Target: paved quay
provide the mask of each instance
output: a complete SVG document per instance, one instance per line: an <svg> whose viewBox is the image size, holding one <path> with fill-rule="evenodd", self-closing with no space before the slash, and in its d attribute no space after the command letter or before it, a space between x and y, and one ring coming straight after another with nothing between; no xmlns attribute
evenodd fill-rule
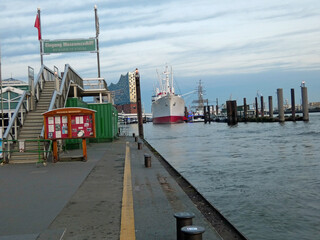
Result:
<svg viewBox="0 0 320 240"><path fill-rule="evenodd" d="M37 166L33 164L13 165L5 165L0 168L0 177L1 183L0 194L1 198L0 211L0 240L82 239L161 240L176 240L176 229L174 213L182 211L194 212L195 216L192 224L202 226L206 229L202 239L221 239L216 232L199 211L189 198L146 146L139 151L133 137L122 137L111 143L88 144L88 162L66 162L50 163L46 166ZM144 168L144 153L151 154L152 168ZM69 155L78 155L78 151L68 151Z"/></svg>

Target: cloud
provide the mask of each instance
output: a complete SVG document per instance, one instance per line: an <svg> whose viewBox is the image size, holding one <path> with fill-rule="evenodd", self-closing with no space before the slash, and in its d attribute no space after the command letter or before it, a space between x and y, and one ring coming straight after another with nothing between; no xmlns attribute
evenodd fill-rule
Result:
<svg viewBox="0 0 320 240"><path fill-rule="evenodd" d="M2 56L2 76L10 77L11 72L22 78L26 78L26 70L28 65L39 68L39 43L37 39L37 29L33 27L38 6L41 8L42 34L44 39L64 39L95 37L94 13L93 6L97 4L100 23L100 54L102 75L109 81L116 82L121 75L138 67L144 75L143 81L151 82L156 80L155 69L167 63L173 65L176 76L188 79L198 79L202 76L210 76L213 80L216 76L239 74L266 73L270 71L311 71L320 69L320 51L319 47L320 37L320 2L316 0L281 2L275 0L263 1L204 0L194 1L189 0L159 1L97 0L95 3L89 0L71 1L10 0L0 2L0 40ZM44 56L45 62L49 67L55 65L63 69L65 63L69 63L79 74L88 77L96 74L96 55L91 53L74 53L70 54L55 54Z"/></svg>

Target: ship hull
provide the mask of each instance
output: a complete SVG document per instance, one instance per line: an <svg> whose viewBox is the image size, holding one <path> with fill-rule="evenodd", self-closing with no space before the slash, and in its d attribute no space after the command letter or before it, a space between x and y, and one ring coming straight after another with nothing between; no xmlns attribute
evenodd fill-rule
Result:
<svg viewBox="0 0 320 240"><path fill-rule="evenodd" d="M174 95L168 95L158 99L152 103L152 111L153 123L158 124L182 123L184 120L184 114L185 104L184 100L180 96Z"/></svg>

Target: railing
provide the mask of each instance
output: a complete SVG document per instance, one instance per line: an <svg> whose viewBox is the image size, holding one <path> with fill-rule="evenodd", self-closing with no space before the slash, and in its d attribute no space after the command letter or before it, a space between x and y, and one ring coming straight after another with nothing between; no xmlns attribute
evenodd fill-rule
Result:
<svg viewBox="0 0 320 240"><path fill-rule="evenodd" d="M37 103L40 99L40 95L44 87L45 81L53 81L55 76L53 71L48 68L43 64L38 74L33 86L30 86L30 90L31 96L25 91L21 96L19 101L6 129L3 136L3 141L7 143L7 146L3 144L4 152L8 152L8 160L11 155L10 146L13 141L18 139L18 134L21 127L23 126L25 114L34 109L34 104L35 106L34 99Z"/></svg>
<svg viewBox="0 0 320 240"><path fill-rule="evenodd" d="M26 91L24 91L20 98L20 99L13 114L7 127L5 133L4 131L3 139L7 139L10 137L15 140L17 139L18 133L19 128L23 125L24 119L25 114L29 111L29 105L30 107L29 101L30 101ZM7 114L12 114L10 113L9 113ZM20 116L19 114L20 112Z"/></svg>
<svg viewBox="0 0 320 240"><path fill-rule="evenodd" d="M85 78L83 79L84 83L84 89L94 89L107 90L107 84L104 78Z"/></svg>
<svg viewBox="0 0 320 240"><path fill-rule="evenodd" d="M30 150L26 147L25 147L23 152L26 153L37 153L38 155L38 162L36 163L42 163L46 162L46 161L52 152L52 140L37 139L33 139L31 140L24 140L24 142L27 145L28 142L32 143L33 142L37 142L37 149L34 149ZM11 140L5 139L4 141L3 139L3 144L5 143L9 146L11 145L9 144L15 143L15 144L19 141L17 140ZM12 150L8 149L6 150L2 150L2 152L7 154L8 156L12 154L10 153L16 152L20 152L20 150ZM6 158L4 156L3 160L4 162ZM40 156L43 154L43 157Z"/></svg>
<svg viewBox="0 0 320 240"><path fill-rule="evenodd" d="M40 99L40 95L44 87L44 82L47 81L53 81L55 80L55 76L54 72L44 65L43 64L40 70L34 83L34 88L30 91L34 94L31 95L34 95L36 101L38 102ZM61 79L60 77L57 78Z"/></svg>

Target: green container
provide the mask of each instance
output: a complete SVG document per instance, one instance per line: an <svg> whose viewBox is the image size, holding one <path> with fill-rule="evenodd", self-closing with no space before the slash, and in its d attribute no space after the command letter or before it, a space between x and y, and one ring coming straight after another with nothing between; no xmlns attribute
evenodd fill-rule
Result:
<svg viewBox="0 0 320 240"><path fill-rule="evenodd" d="M91 109L96 111L95 115L96 131L96 138L90 138L88 139L90 143L108 142L113 141L118 135L118 113L115 107L113 107L111 103L106 103L88 104L76 98L68 98L67 100L66 107L79 107ZM65 139L65 149L69 150L74 149L82 149L82 143L81 139Z"/></svg>
<svg viewBox="0 0 320 240"><path fill-rule="evenodd" d="M117 123L118 121L118 117L117 110L109 103L103 103L101 104L88 104L88 108L96 111L95 117L96 127L96 138L94 139L89 139L89 142L106 142L113 141L117 136L118 130L117 132L118 127Z"/></svg>
<svg viewBox="0 0 320 240"><path fill-rule="evenodd" d="M65 108L66 107L75 107L88 108L88 104L77 98L68 98L66 104Z"/></svg>

